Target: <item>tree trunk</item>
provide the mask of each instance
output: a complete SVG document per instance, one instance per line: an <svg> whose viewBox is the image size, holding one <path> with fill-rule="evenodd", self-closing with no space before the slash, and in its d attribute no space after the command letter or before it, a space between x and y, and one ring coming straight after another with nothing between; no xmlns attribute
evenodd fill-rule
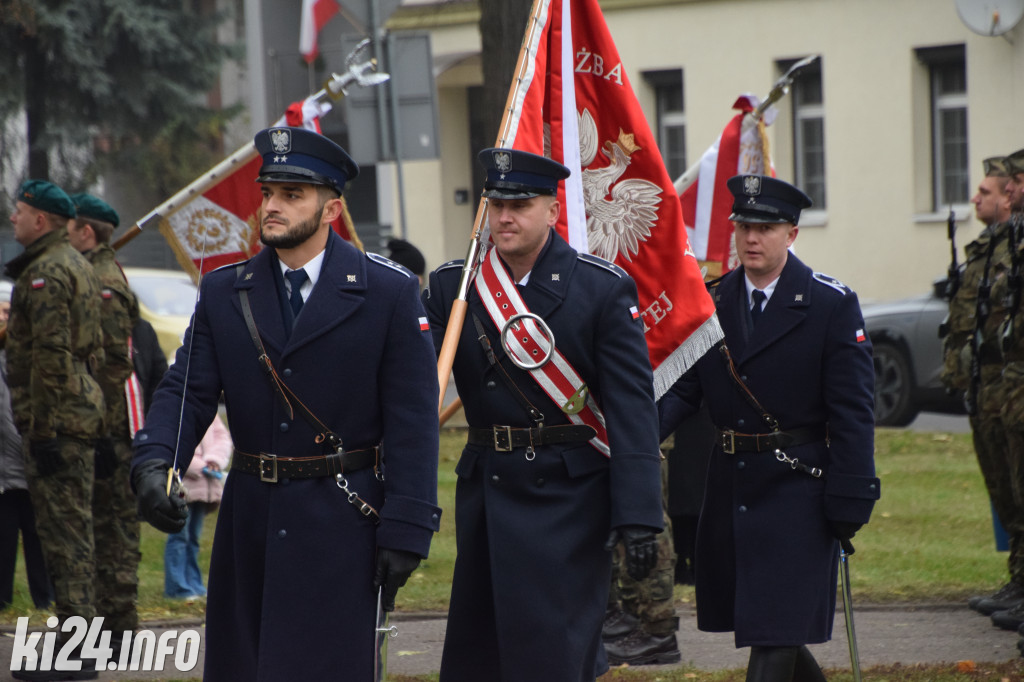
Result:
<svg viewBox="0 0 1024 682"><path fill-rule="evenodd" d="M46 123L47 99L46 62L39 50L38 42L34 38L24 37L22 50L25 60L25 105L27 128L28 178L50 180L48 149L45 140L47 127Z"/></svg>
<svg viewBox="0 0 1024 682"><path fill-rule="evenodd" d="M531 0L480 0L481 12L480 26L482 50L482 63L484 83L484 100L486 128L486 139L492 141L496 139L521 46L532 7Z"/></svg>

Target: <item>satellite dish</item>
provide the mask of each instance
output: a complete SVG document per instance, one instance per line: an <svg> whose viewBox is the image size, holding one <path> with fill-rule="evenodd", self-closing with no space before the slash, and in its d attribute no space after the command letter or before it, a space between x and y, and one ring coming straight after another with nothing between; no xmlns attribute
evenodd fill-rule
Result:
<svg viewBox="0 0 1024 682"><path fill-rule="evenodd" d="M1011 30L1024 18L1024 0L955 0L957 11L962 22L975 33L986 36L999 36Z"/></svg>

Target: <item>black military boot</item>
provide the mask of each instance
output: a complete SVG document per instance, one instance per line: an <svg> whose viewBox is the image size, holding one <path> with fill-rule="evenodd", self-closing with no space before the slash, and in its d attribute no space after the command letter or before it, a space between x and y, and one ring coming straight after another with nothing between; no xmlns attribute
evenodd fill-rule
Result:
<svg viewBox="0 0 1024 682"><path fill-rule="evenodd" d="M664 636L648 634L641 626L624 637L605 644L609 665L640 665L677 663L682 659L674 632Z"/></svg>
<svg viewBox="0 0 1024 682"><path fill-rule="evenodd" d="M968 601L968 606L984 615L991 615L998 611L1008 610L1024 603L1024 588L1012 580L993 594L986 596L979 596L971 597Z"/></svg>
<svg viewBox="0 0 1024 682"><path fill-rule="evenodd" d="M994 625L1003 629L1015 631L1024 623L1024 601L1009 609L994 612L990 617Z"/></svg>
<svg viewBox="0 0 1024 682"><path fill-rule="evenodd" d="M605 643L611 642L626 636L633 632L639 628L639 622L637 618L617 607L607 609L602 629L602 638Z"/></svg>

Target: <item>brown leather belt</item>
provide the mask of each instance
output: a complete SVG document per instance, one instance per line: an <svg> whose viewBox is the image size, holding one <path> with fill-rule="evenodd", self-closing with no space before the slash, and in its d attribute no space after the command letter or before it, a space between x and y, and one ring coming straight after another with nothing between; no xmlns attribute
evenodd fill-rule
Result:
<svg viewBox="0 0 1024 682"><path fill-rule="evenodd" d="M307 457L280 457L272 454L262 453L258 455L243 452L235 449L230 471L258 475L263 482L274 483L283 478L293 478L298 479L334 476L339 473L347 473L378 465L380 448L378 447L347 451L341 454Z"/></svg>
<svg viewBox="0 0 1024 682"><path fill-rule="evenodd" d="M730 430L718 430L717 442L726 454L733 454L737 452L768 452L818 441L826 440L828 436L827 425L822 424L785 431L763 434L752 434L740 433Z"/></svg>
<svg viewBox="0 0 1024 682"><path fill-rule="evenodd" d="M506 426L496 426L483 428L475 427L468 428L468 444L491 447L497 451L507 452L518 447L538 446L550 444L576 442L587 442L596 436L596 432L592 427L585 425L559 425L545 427L521 428Z"/></svg>

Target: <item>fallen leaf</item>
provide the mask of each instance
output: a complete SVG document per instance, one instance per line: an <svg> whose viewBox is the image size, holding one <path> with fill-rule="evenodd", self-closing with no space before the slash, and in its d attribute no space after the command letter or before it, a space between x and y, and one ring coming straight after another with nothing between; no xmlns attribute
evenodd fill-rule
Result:
<svg viewBox="0 0 1024 682"><path fill-rule="evenodd" d="M957 671L961 673L965 673L974 672L976 668L976 663L972 660L962 660L957 662Z"/></svg>

